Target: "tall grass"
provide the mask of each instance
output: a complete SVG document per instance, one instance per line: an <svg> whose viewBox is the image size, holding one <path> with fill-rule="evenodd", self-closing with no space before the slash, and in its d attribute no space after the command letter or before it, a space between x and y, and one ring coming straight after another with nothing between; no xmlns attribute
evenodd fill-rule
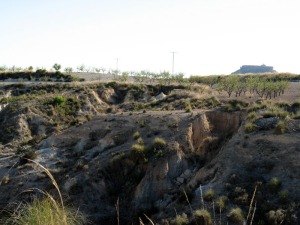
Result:
<svg viewBox="0 0 300 225"><path fill-rule="evenodd" d="M36 190L40 192L44 195L44 199L39 199L35 198L32 203L21 203L17 208L3 224L16 225L80 225L86 223L86 219L84 215L78 211L65 207L61 192L57 183L50 171L41 164L30 159L25 159L33 163L43 170L48 176L51 180L53 185L57 192L59 197L59 201L55 200L53 196L48 193L36 188L29 189L24 192L30 192Z"/></svg>

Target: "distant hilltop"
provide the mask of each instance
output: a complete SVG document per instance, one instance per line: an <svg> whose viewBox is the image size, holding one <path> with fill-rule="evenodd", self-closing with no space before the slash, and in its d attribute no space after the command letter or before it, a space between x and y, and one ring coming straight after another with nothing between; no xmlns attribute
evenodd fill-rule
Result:
<svg viewBox="0 0 300 225"><path fill-rule="evenodd" d="M238 74L255 73L253 74L258 73L263 73L276 72L273 68L272 66L267 66L263 64L264 65L257 66L259 65L244 65L240 67L240 69L232 73L233 74Z"/></svg>

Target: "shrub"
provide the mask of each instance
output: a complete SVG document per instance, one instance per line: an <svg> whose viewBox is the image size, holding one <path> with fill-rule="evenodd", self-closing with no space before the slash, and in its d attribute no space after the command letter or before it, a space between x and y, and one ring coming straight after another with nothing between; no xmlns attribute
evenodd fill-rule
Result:
<svg viewBox="0 0 300 225"><path fill-rule="evenodd" d="M77 225L86 223L84 216L74 210L67 209L62 207L49 197L42 200L35 199L32 203L25 204L17 211L13 213L11 218L7 221L9 224L24 225L22 224L38 225L44 224L67 225Z"/></svg>
<svg viewBox="0 0 300 225"><path fill-rule="evenodd" d="M228 197L226 196L220 196L217 201L216 203L216 207L218 211L223 211L226 207L228 203Z"/></svg>
<svg viewBox="0 0 300 225"><path fill-rule="evenodd" d="M203 198L205 201L212 201L214 199L215 195L215 194L214 190L210 188L211 189L209 189L204 193Z"/></svg>
<svg viewBox="0 0 300 225"><path fill-rule="evenodd" d="M62 96L56 96L53 100L53 105L63 105L66 101L66 99Z"/></svg>
<svg viewBox="0 0 300 225"><path fill-rule="evenodd" d="M241 204L239 205L247 204L248 200L248 194L246 190L247 189L244 189L240 187L236 187L234 193L235 199L234 199L236 204Z"/></svg>
<svg viewBox="0 0 300 225"><path fill-rule="evenodd" d="M143 139L141 137L137 139L137 142L139 145L143 145L144 143Z"/></svg>
<svg viewBox="0 0 300 225"><path fill-rule="evenodd" d="M231 209L229 213L227 215L228 220L236 224L242 224L244 221L244 217L241 209L239 208L234 208L232 209Z"/></svg>
<svg viewBox="0 0 300 225"><path fill-rule="evenodd" d="M131 151L133 151L133 152L138 154L146 152L145 151L145 149L144 145L139 144L135 144L131 147Z"/></svg>
<svg viewBox="0 0 300 225"><path fill-rule="evenodd" d="M139 137L140 139L140 134L137 130L133 135L133 137L136 141Z"/></svg>
<svg viewBox="0 0 300 225"><path fill-rule="evenodd" d="M9 175L5 175L5 177L4 175L0 183L0 187L2 185L4 185L8 184L9 180L10 180Z"/></svg>
<svg viewBox="0 0 300 225"><path fill-rule="evenodd" d="M286 190L282 190L284 191L279 192L279 199L281 203L287 203L288 202L289 192Z"/></svg>
<svg viewBox="0 0 300 225"><path fill-rule="evenodd" d="M185 107L185 111L188 112L192 112L193 111L190 100L189 99L184 102Z"/></svg>
<svg viewBox="0 0 300 225"><path fill-rule="evenodd" d="M207 210L197 210L193 213L196 223L196 224L201 225L211 225L213 224L212 220L211 215Z"/></svg>
<svg viewBox="0 0 300 225"><path fill-rule="evenodd" d="M262 113L262 115L264 118L277 117L284 119L288 117L289 115L289 113L281 108L279 107L274 106L270 106L266 111Z"/></svg>
<svg viewBox="0 0 300 225"><path fill-rule="evenodd" d="M175 219L171 220L170 223L172 225L185 225L189 224L189 221L186 214L184 213L181 215L177 215Z"/></svg>
<svg viewBox="0 0 300 225"><path fill-rule="evenodd" d="M281 121L278 121L275 127L275 133L278 134L282 134L286 132L287 130L287 122L285 121L279 120Z"/></svg>
<svg viewBox="0 0 300 225"><path fill-rule="evenodd" d="M157 137L156 137L153 142L152 145L154 150L160 150L165 148L167 144L165 140L163 138Z"/></svg>
<svg viewBox="0 0 300 225"><path fill-rule="evenodd" d="M270 191L274 193L279 191L280 188L282 183L281 182L278 178L274 177L273 177L268 184L268 186L270 190Z"/></svg>
<svg viewBox="0 0 300 225"><path fill-rule="evenodd" d="M250 112L249 114L248 112L247 119L250 120L252 122L256 120L257 118L257 113L255 112Z"/></svg>
<svg viewBox="0 0 300 225"><path fill-rule="evenodd" d="M245 131L246 133L250 133L254 131L256 127L255 126L252 122L248 122L245 126Z"/></svg>
<svg viewBox="0 0 300 225"><path fill-rule="evenodd" d="M278 225L283 224L285 218L285 214L284 210L280 209L276 210L278 211L274 211L272 210L267 213L266 216L268 223L274 225Z"/></svg>

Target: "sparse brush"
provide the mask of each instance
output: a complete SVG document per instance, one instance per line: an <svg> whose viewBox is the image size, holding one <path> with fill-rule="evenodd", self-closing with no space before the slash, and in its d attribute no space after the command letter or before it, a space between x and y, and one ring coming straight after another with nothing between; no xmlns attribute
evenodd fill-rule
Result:
<svg viewBox="0 0 300 225"><path fill-rule="evenodd" d="M249 123L246 123L245 127L245 131L246 133L250 133L254 131L256 128L256 126L251 122L247 122Z"/></svg>
<svg viewBox="0 0 300 225"><path fill-rule="evenodd" d="M289 115L289 113L283 109L279 107L275 106L270 106L266 111L262 113L262 115L264 118L277 117L284 119L288 117Z"/></svg>
<svg viewBox="0 0 300 225"><path fill-rule="evenodd" d="M287 203L288 201L289 196L289 192L286 190L282 190L284 191L280 191L279 194L279 199L281 203Z"/></svg>
<svg viewBox="0 0 300 225"><path fill-rule="evenodd" d="M0 183L0 187L2 185L4 185L8 184L9 180L10 180L9 175L5 175L5 177L4 175Z"/></svg>
<svg viewBox="0 0 300 225"><path fill-rule="evenodd" d="M175 216L177 217L176 218L170 221L170 225L185 225L189 224L189 221L187 215L184 213L180 215Z"/></svg>
<svg viewBox="0 0 300 225"><path fill-rule="evenodd" d="M200 224L211 225L213 224L213 221L210 213L208 212L210 211L199 209L201 210L196 210L193 214L196 224Z"/></svg>
<svg viewBox="0 0 300 225"><path fill-rule="evenodd" d="M137 142L139 145L143 145L144 143L143 139L141 137L137 139Z"/></svg>
<svg viewBox="0 0 300 225"><path fill-rule="evenodd" d="M292 114L291 118L294 119L300 119L300 111L299 109L296 113Z"/></svg>
<svg viewBox="0 0 300 225"><path fill-rule="evenodd" d="M228 203L228 197L226 196L221 196L217 199L216 204L216 209L219 211L223 211L226 207Z"/></svg>
<svg viewBox="0 0 300 225"><path fill-rule="evenodd" d="M247 119L250 120L252 122L254 122L257 118L257 113L255 112L250 112L249 114L248 112Z"/></svg>
<svg viewBox="0 0 300 225"><path fill-rule="evenodd" d="M275 193L278 192L282 184L282 183L278 178L274 177L273 177L268 184L268 186L271 192Z"/></svg>
<svg viewBox="0 0 300 225"><path fill-rule="evenodd" d="M164 139L160 137L156 137L153 141L152 145L153 147L153 149L160 150L165 148L167 144L165 140Z"/></svg>
<svg viewBox="0 0 300 225"><path fill-rule="evenodd" d="M132 151L138 154L139 153L144 153L145 149L145 146L140 144L135 144L131 147L131 151Z"/></svg>
<svg viewBox="0 0 300 225"><path fill-rule="evenodd" d="M85 217L79 213L71 209L63 208L58 204L54 201L49 198L45 198L41 200L35 199L32 203L22 204L18 209L18 210L13 213L11 217L7 222L13 225L23 225L27 224L34 225L77 225L84 224L86 221Z"/></svg>
<svg viewBox="0 0 300 225"><path fill-rule="evenodd" d="M140 139L140 134L137 130L135 133L134 131L133 137L136 141L139 137Z"/></svg>
<svg viewBox="0 0 300 225"><path fill-rule="evenodd" d="M287 121L283 121L281 120L279 121L278 121L275 127L275 133L278 134L282 134L286 132L288 128L287 125Z"/></svg>
<svg viewBox="0 0 300 225"><path fill-rule="evenodd" d="M242 224L244 221L244 217L241 209L239 208L234 208L232 209L231 209L229 213L227 215L228 220L236 224Z"/></svg>
<svg viewBox="0 0 300 225"><path fill-rule="evenodd" d="M72 225L78 225L85 224L86 220L85 216L78 211L73 210L65 207L61 193L58 184L49 170L39 163L34 161L30 159L26 159L33 163L43 170L47 174L56 190L59 196L59 201L56 201L48 192L44 192L39 189L35 189L43 194L44 194L45 198L41 200L36 199L31 203L23 204L18 207L17 210L12 213L10 217L4 224L22 225L26 224L35 225ZM29 192L35 190L33 189L28 189Z"/></svg>
<svg viewBox="0 0 300 225"><path fill-rule="evenodd" d="M210 188L209 190L208 188L207 192L206 190L203 196L204 200L207 201L212 201L214 199L215 195L215 194L214 190Z"/></svg>

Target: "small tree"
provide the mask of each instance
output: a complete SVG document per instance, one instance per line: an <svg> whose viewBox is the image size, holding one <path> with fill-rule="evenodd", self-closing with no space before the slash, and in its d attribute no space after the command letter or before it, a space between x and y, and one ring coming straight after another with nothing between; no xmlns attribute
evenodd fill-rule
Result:
<svg viewBox="0 0 300 225"><path fill-rule="evenodd" d="M61 68L61 65L56 63L55 63L52 68L58 72Z"/></svg>
<svg viewBox="0 0 300 225"><path fill-rule="evenodd" d="M71 67L67 67L63 70L67 73L70 74L73 72L73 68Z"/></svg>
<svg viewBox="0 0 300 225"><path fill-rule="evenodd" d="M28 68L28 71L32 71L33 69L32 65L31 67L30 65Z"/></svg>
<svg viewBox="0 0 300 225"><path fill-rule="evenodd" d="M0 72L4 72L8 69L7 68L4 64L4 66L0 66Z"/></svg>
<svg viewBox="0 0 300 225"><path fill-rule="evenodd" d="M122 72L122 73L119 79L120 79L120 81L126 82L128 80L129 74L128 72Z"/></svg>
<svg viewBox="0 0 300 225"><path fill-rule="evenodd" d="M77 71L82 72L85 70L85 65L83 64L77 67Z"/></svg>

